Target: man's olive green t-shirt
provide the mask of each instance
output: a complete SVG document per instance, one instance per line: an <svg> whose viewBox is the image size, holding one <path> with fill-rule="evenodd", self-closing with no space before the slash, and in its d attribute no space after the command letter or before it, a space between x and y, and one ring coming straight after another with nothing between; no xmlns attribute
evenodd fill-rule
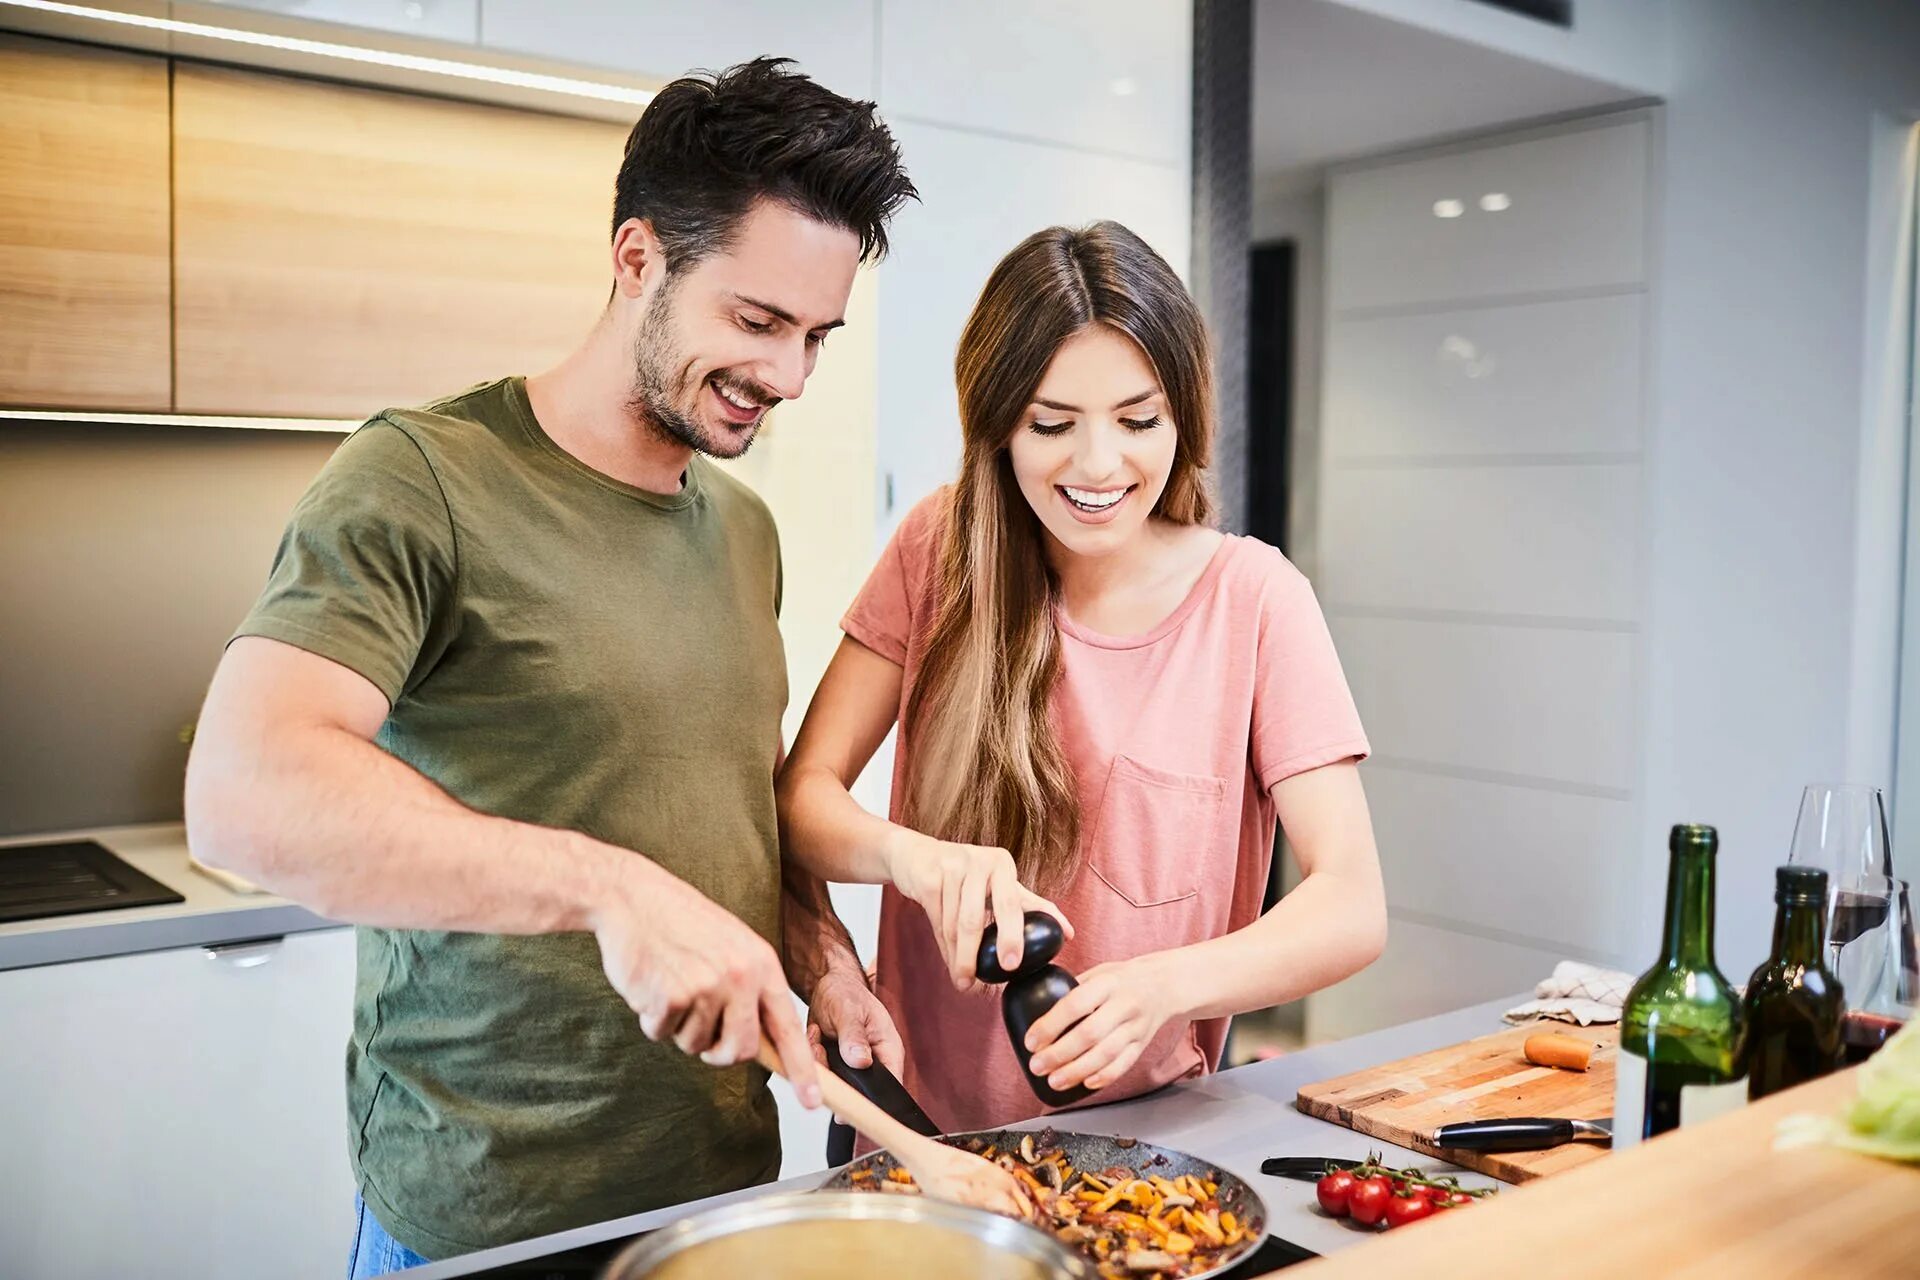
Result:
<svg viewBox="0 0 1920 1280"><path fill-rule="evenodd" d="M661 496L606 477L564 452L540 428L518 377L429 405L379 414L345 441L294 509L265 591L238 633L282 641L348 666L378 687L392 706L376 742L475 811L584 834L644 854L778 944L779 861L772 780L788 686L776 618L781 584L777 535L767 507L745 487L696 456L677 495ZM520 936L360 928L353 1034L347 1052L350 1151L362 1195L399 1242L434 1259L768 1181L780 1163L776 1110L758 1066L718 1070L649 1040L606 978L591 934Z"/></svg>

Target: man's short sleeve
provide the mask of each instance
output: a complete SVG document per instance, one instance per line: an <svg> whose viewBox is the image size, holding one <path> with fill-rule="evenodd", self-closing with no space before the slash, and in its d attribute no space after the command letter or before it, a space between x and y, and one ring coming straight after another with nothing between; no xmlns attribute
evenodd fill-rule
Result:
<svg viewBox="0 0 1920 1280"><path fill-rule="evenodd" d="M391 704L431 668L450 636L457 575L457 543L449 506L429 461L411 436L387 420L376 419L356 431L338 449L296 505L279 546L268 583L236 635L269 637L322 656L356 671L378 687Z"/></svg>

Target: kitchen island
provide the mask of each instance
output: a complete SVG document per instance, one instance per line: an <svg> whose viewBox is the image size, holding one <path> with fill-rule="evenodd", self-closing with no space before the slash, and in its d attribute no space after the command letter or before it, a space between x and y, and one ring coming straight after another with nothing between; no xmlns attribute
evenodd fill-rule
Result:
<svg viewBox="0 0 1920 1280"><path fill-rule="evenodd" d="M1855 1095L1857 1068L1823 1078L1723 1116L1496 1197L1484 1207L1392 1232L1362 1255L1320 1259L1298 1270L1304 1280L1376 1280L1380 1277L1473 1274L1477 1280L1553 1276L1555 1280L1601 1280L1621 1276L1789 1280L1829 1276L1868 1280L1920 1276L1920 1169L1825 1146L1774 1148L1779 1120L1794 1113L1834 1114Z"/></svg>
<svg viewBox="0 0 1920 1280"><path fill-rule="evenodd" d="M1518 1001L1502 999L1189 1081L1136 1100L1077 1111L1069 1118L1055 1117L1057 1127L1126 1135L1198 1155L1244 1177L1265 1198L1271 1235L1309 1253L1326 1255L1366 1240L1372 1233L1319 1213L1312 1184L1261 1175L1261 1161L1277 1155L1361 1159L1373 1151L1384 1152L1392 1163L1453 1172L1451 1165L1297 1112L1292 1103L1300 1086L1501 1029L1501 1013ZM479 1275L570 1276L593 1273L582 1261L542 1266L534 1261L570 1253L586 1259L611 1242L645 1233L697 1212L781 1190L802 1190L818 1186L826 1175L817 1173L460 1257L405 1273L420 1280ZM1492 1179L1462 1172L1465 1186L1493 1185Z"/></svg>

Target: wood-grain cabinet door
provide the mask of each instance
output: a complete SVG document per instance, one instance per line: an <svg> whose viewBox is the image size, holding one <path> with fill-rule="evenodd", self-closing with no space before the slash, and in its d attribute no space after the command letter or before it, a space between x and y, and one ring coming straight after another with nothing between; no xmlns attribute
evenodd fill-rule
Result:
<svg viewBox="0 0 1920 1280"><path fill-rule="evenodd" d="M175 407L182 412L362 417L392 405L419 403L494 377L543 370L578 342L604 305L611 282L608 219L625 130L615 125L180 61L174 85L176 336L178 363Z"/></svg>
<svg viewBox="0 0 1920 1280"><path fill-rule="evenodd" d="M55 409L165 410L171 391L168 147L168 65L164 58L0 33L0 270L0 405Z"/></svg>

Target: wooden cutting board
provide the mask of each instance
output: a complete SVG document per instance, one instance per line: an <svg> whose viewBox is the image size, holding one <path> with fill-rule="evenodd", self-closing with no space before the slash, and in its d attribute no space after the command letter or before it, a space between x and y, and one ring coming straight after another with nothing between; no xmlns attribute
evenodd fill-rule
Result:
<svg viewBox="0 0 1920 1280"><path fill-rule="evenodd" d="M1608 1154L1607 1146L1586 1140L1536 1152L1474 1153L1435 1148L1422 1137L1443 1124L1468 1120L1545 1116L1595 1120L1612 1115L1618 1026L1579 1027L1556 1022L1530 1024L1303 1087L1295 1100L1300 1111L1507 1181L1521 1182L1579 1166ZM1534 1065L1523 1057L1522 1046L1527 1037L1545 1029L1593 1041L1597 1048L1588 1071L1574 1072Z"/></svg>

